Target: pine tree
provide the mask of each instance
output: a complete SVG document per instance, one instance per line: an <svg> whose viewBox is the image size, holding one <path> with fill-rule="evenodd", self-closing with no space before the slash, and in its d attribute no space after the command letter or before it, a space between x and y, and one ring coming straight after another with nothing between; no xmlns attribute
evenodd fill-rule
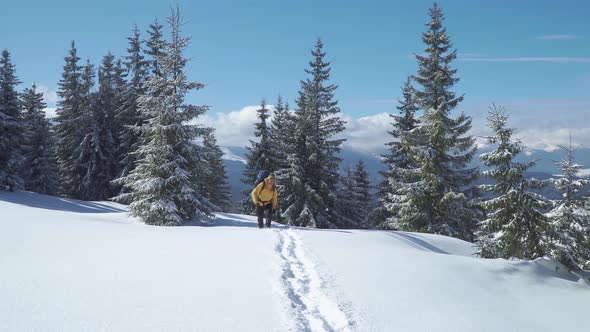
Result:
<svg viewBox="0 0 590 332"><path fill-rule="evenodd" d="M252 212L253 206L250 196L253 184L255 181L259 172L263 170L267 170L272 173L277 169L272 156L271 128L267 125L267 121L270 116L264 98L257 112L259 121L255 126L255 137L258 138L258 142L250 140L250 146L246 147L247 151L245 156L247 161L246 166L243 171L243 177L241 180L247 187L242 191L245 196L242 203L243 212L248 213Z"/></svg>
<svg viewBox="0 0 590 332"><path fill-rule="evenodd" d="M369 175L364 164L363 160L359 160L354 169L353 178L355 186L355 192L357 199L357 214L359 215L357 228L370 228L370 226L367 222L367 217L370 211L371 204L372 198L370 192L371 188L371 184L369 179Z"/></svg>
<svg viewBox="0 0 590 332"><path fill-rule="evenodd" d="M583 207L584 207L586 211L590 211L590 193L587 193L585 197L584 195L583 202ZM586 239L585 246L586 248L590 248L590 225L587 224L587 225L586 234L585 233ZM581 264L583 269L587 271L590 271L590 259L587 259L586 261ZM590 219L586 219L586 223L590 222L588 220Z"/></svg>
<svg viewBox="0 0 590 332"><path fill-rule="evenodd" d="M188 81L184 72L184 68L188 60L181 54L191 39L181 36L182 17L178 7L168 19L171 32L171 41L164 44L163 55L156 56L161 74L152 76L147 82L145 93L138 98L139 109L146 121L138 129L141 134L142 146L136 151L137 166L130 174L115 181L129 188L129 192L120 194L115 200L130 201L130 210L133 215L140 218L147 224L171 226L192 220L201 220L211 215L211 203L198 192L199 178L207 167L201 150L193 141L206 133L206 129L187 123L207 111L207 106L184 105L184 98L189 91L203 88L205 84Z"/></svg>
<svg viewBox="0 0 590 332"><path fill-rule="evenodd" d="M333 138L344 130L344 122L338 116L340 110L334 98L334 93L337 85L327 84L330 74L330 63L323 60L326 54L323 50L323 44L319 38L312 53L313 59L310 63L311 68L306 70L310 77L301 82L301 87L295 113L295 125L293 149L289 156L289 174L283 177L290 181L285 184L285 200L286 208L282 216L288 224L300 226L327 228L335 227L342 216L337 209L336 201L337 185L339 181L338 169L341 160L337 155L340 151L343 139Z"/></svg>
<svg viewBox="0 0 590 332"><path fill-rule="evenodd" d="M120 84L116 67L114 56L110 53L103 57L103 61L98 71L98 78L99 84L97 92L92 94L89 101L86 115L88 123L84 137L77 151L77 162L83 171L83 176L81 186L81 198L88 200L105 200L114 196L114 189L111 184L117 174L117 127L114 120L115 111L119 104L119 92ZM94 74L92 68L87 66L83 81L92 87Z"/></svg>
<svg viewBox="0 0 590 332"><path fill-rule="evenodd" d="M382 174L385 179L379 186L380 205L377 209L384 209L381 213L383 220L377 224L377 228L392 229L413 230L413 225L408 223L403 223L409 221L407 219L402 221L402 217L414 213L413 208L410 204L407 196L411 195L413 187L410 184L416 181L416 172L412 171L416 168L416 164L411 160L407 137L419 125L415 115L419 108L415 103L414 90L408 77L402 88L402 98L396 107L399 111L399 115L390 114L393 129L388 132L394 140L386 144L389 153L382 156L387 168Z"/></svg>
<svg viewBox="0 0 590 332"><path fill-rule="evenodd" d="M545 198L528 190L542 187L543 183L536 180L528 180L525 175L526 171L534 166L535 162L531 161L522 163L514 162L515 157L523 151L523 145L519 140L513 141L512 136L515 129L506 127L507 117L503 109L494 106L488 118L489 126L495 134L487 138L488 144L497 144L496 149L489 153L485 153L480 156L482 163L490 169L483 171L483 175L493 180L495 184L479 186L483 190L492 193L496 196L481 203L487 214L487 219L482 222L479 243L481 257L493 258L507 258L514 257L524 259L534 259L545 255L548 249L547 238L549 226L542 209L549 207Z"/></svg>
<svg viewBox="0 0 590 332"><path fill-rule="evenodd" d="M370 228L366 222L369 211L371 198L369 193L371 187L368 175L363 161L360 159L354 168L348 167L345 174L341 179L341 186L338 197L339 209L343 217L339 221L338 226L342 228Z"/></svg>
<svg viewBox="0 0 590 332"><path fill-rule="evenodd" d="M412 77L419 87L415 89L415 102L424 112L419 119L420 125L407 136L410 158L416 165L418 180L410 184L403 190L407 200L404 204L412 207L410 211L403 211L399 222L408 225L411 229L447 235L465 239L472 239L478 213L469 195L470 183L478 177L477 168L466 168L476 152L474 139L467 134L471 127L471 118L463 114L451 119L451 112L463 99L462 95L458 97L451 89L459 80L455 75L458 70L451 68L451 63L456 57L456 50L449 52L452 46L445 28L442 25L444 18L441 10L436 3L430 10L431 21L427 24L428 30L421 36L426 46L425 55L416 55L419 67L418 74Z"/></svg>
<svg viewBox="0 0 590 332"><path fill-rule="evenodd" d="M287 157L290 144L291 136L289 137L292 118L287 107L289 106L283 103L282 97L279 95L277 99L277 103L275 109L271 122L269 141L271 142L269 156L271 163L275 165L275 170L278 171L282 169L288 168Z"/></svg>
<svg viewBox="0 0 590 332"><path fill-rule="evenodd" d="M24 138L24 126L22 122L22 117L20 112L18 95L16 88L20 82L16 76L15 69L15 65L11 62L10 54L7 50L3 50L0 59L0 190L4 190L8 189L10 191L23 189L24 184L21 175L21 170L24 159L22 155L22 146Z"/></svg>
<svg viewBox="0 0 590 332"><path fill-rule="evenodd" d="M37 92L37 88L34 83L31 88L26 88L21 96L21 104L27 136L24 150L25 164L24 168L25 190L51 195L57 194L57 167L54 150L54 144L52 135L50 122L46 119L44 109L46 105L43 101L43 93Z"/></svg>
<svg viewBox="0 0 590 332"><path fill-rule="evenodd" d="M82 141L84 129L89 124L84 117L85 99L87 102L89 87L82 84L82 79L83 67L78 64L80 58L78 57L74 42L72 41L69 53L65 58L65 63L59 86L58 95L59 97L56 122L56 149L60 180L61 193L66 196L80 198L79 186L82 178L81 173L76 164L76 157L74 152L79 146Z"/></svg>
<svg viewBox="0 0 590 332"><path fill-rule="evenodd" d="M227 177L223 161L223 153L217 143L217 141L213 130L209 130L203 137L203 144L205 151L205 160L207 167L206 171L201 177L200 191L204 197L208 199L211 203L217 207L215 210L221 212L228 212L231 208L231 194Z"/></svg>
<svg viewBox="0 0 590 332"><path fill-rule="evenodd" d="M118 158L120 169L119 176L127 176L135 167L135 154L132 152L136 151L139 143L139 131L135 129L142 124L143 120L138 109L138 97L144 93L144 83L147 78L147 67L148 63L142 54L142 49L139 31L136 26L133 32L133 36L128 38L129 42L125 64L127 70L127 74L130 78L121 97L122 98L121 105L116 116L117 123L120 123L120 130L118 134L120 145L119 144Z"/></svg>
<svg viewBox="0 0 590 332"><path fill-rule="evenodd" d="M554 185L562 194L562 199L557 201L557 205L547 215L551 224L551 233L552 241L549 255L556 258L569 268L573 270L583 268L586 262L590 262L590 211L587 210L584 199L578 195L580 190L585 186L590 183L589 179L579 178L577 175L583 165L576 163L573 154L573 150L570 143L569 148L562 146L562 150L566 153L566 157L562 160L555 163L561 172L561 176L554 181Z"/></svg>
<svg viewBox="0 0 590 332"><path fill-rule="evenodd" d="M96 155L94 138L98 139L98 125L95 121L95 114L99 112L97 109L99 104L97 93L92 91L95 83L95 67L88 59L80 76L79 88L80 86L81 109L81 113L77 121L79 124L78 133L80 136L80 144L74 148L73 153L74 158L73 163L75 174L77 181L75 184L75 197L84 200L92 200L94 195L93 192L96 188L94 174L94 170L96 159Z"/></svg>
<svg viewBox="0 0 590 332"><path fill-rule="evenodd" d="M290 111L288 103L283 104L283 99L279 96L277 101L277 105L275 111L272 121L271 128L272 155L276 165L277 169L275 173L277 189L279 193L278 198L278 208L274 219L282 222L282 217L283 207L287 206L286 201L287 195L282 194L287 192L287 185L292 182L290 168L290 164L288 160L289 156L294 150L294 144L295 122L293 115Z"/></svg>
<svg viewBox="0 0 590 332"><path fill-rule="evenodd" d="M337 200L338 207L343 216L338 222L337 226L340 228L358 228L359 215L357 212L358 197L356 192L352 167L349 165L346 169L344 175L340 177L340 186L338 191Z"/></svg>
<svg viewBox="0 0 590 332"><path fill-rule="evenodd" d="M156 20L149 27L148 33L150 38L146 42L147 51L146 49L145 53L151 57L148 63L151 72L151 76L161 76L161 66L160 60L165 56L166 46L166 42L162 39L163 37L162 30L163 26Z"/></svg>

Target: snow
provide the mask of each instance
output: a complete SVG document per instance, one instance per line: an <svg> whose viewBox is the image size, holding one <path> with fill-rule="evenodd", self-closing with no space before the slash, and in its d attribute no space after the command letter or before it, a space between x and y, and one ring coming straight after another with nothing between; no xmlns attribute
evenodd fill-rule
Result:
<svg viewBox="0 0 590 332"><path fill-rule="evenodd" d="M253 217L229 214L217 214L214 226L153 227L142 224L127 215L125 206L108 202L83 202L23 192L15 193L0 192L0 331L164 331L511 331L588 331L587 305L590 298L590 284L567 272L551 259L540 259L533 262L479 259L473 256L475 249L471 244L457 239L427 234L381 231L300 229L276 225L270 230L258 230Z"/></svg>

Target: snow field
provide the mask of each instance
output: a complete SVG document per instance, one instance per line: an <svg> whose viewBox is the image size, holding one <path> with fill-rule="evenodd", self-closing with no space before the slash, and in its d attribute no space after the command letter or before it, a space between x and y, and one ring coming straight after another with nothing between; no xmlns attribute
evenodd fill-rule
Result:
<svg viewBox="0 0 590 332"><path fill-rule="evenodd" d="M475 249L472 244L452 238L427 234L377 231L300 229L275 224L271 230L257 228L255 217L219 213L213 226L152 227L141 224L127 215L125 206L106 202L84 202L28 193L0 193L0 331L370 331L575 331L586 332L590 323L587 307L590 302L590 285L551 259L532 261L483 260L473 256Z"/></svg>

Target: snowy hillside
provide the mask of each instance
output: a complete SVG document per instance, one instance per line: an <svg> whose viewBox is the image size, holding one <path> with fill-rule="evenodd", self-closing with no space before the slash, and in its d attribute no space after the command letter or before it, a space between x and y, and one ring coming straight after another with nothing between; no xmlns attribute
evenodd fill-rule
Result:
<svg viewBox="0 0 590 332"><path fill-rule="evenodd" d="M590 285L567 272L555 270L556 264L547 260L528 262L479 259L471 256L474 250L469 243L442 236L397 232L300 229L277 225L271 230L258 230L251 216L218 214L212 226L153 227L138 223L127 215L125 206L107 202L83 202L28 193L0 193L0 331L341 331L587 331L590 324L587 308L590 298Z"/></svg>

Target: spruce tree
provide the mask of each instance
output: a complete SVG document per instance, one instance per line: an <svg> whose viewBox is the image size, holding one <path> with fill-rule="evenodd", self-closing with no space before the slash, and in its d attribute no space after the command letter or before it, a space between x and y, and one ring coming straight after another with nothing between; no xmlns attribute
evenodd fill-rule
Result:
<svg viewBox="0 0 590 332"><path fill-rule="evenodd" d="M77 151L78 158L77 162L83 171L81 187L81 198L88 200L105 200L114 196L114 189L111 184L117 174L117 127L114 119L115 111L119 104L119 84L114 56L109 53L104 57L98 72L98 92L91 94L85 116L88 120L84 137ZM87 85L92 86L94 74L93 69L87 66L83 81Z"/></svg>
<svg viewBox="0 0 590 332"><path fill-rule="evenodd" d="M416 181L417 176L415 171L416 165L411 159L407 136L419 125L415 115L419 109L415 102L415 92L408 77L402 88L402 97L396 107L399 111L399 115L390 114L393 129L387 133L394 139L386 145L390 153L381 156L388 169L381 173L385 179L379 186L380 206L376 209L384 209L381 213L383 220L377 220L377 228L390 229L413 230L413 224L408 223L408 219L403 219L403 216L410 215L414 212L408 198L412 193L412 183ZM378 217L373 211L373 218Z"/></svg>
<svg viewBox="0 0 590 332"><path fill-rule="evenodd" d="M80 58L78 57L74 42L72 41L69 53L65 58L65 64L63 70L62 77L59 83L58 95L59 97L56 121L56 149L60 180L59 179L61 193L66 196L79 198L79 185L81 182L81 173L76 164L76 157L74 152L79 146L82 140L84 133L84 129L89 124L84 117L85 100L87 99L87 88L82 83L83 66L79 65Z"/></svg>
<svg viewBox="0 0 590 332"><path fill-rule="evenodd" d="M288 184L291 183L290 172L290 164L288 160L289 155L293 152L295 125L293 114L290 112L288 103L284 103L279 95L271 126L271 138L272 146L271 154L277 169L275 173L277 189L279 193L278 198L278 208L274 219L282 223L282 213L287 201L287 195L283 194L289 192L286 189Z"/></svg>
<svg viewBox="0 0 590 332"><path fill-rule="evenodd" d="M223 160L223 153L217 143L217 141L213 130L209 130L203 137L204 157L207 167L206 171L201 177L200 193L212 203L217 208L214 210L221 212L228 212L231 208L231 194Z"/></svg>
<svg viewBox="0 0 590 332"><path fill-rule="evenodd" d="M43 93L37 91L36 83L30 88L25 89L21 97L21 104L27 138L24 150L25 163L24 168L25 190L51 195L57 194L57 167L54 150L54 143L51 131L51 124L45 117L44 109L46 105L43 101Z"/></svg>
<svg viewBox="0 0 590 332"><path fill-rule="evenodd" d="M118 158L120 170L118 176L127 176L135 167L135 155L133 152L138 148L140 132L136 129L144 122L138 109L138 97L144 93L144 83L147 78L147 69L148 63L145 59L142 53L142 43L140 37L139 31L136 26L133 32L133 36L128 38L129 45L125 59L125 64L129 81L126 85L122 97L121 105L116 116L117 123L120 123L120 130L118 134L119 144Z"/></svg>
<svg viewBox="0 0 590 332"><path fill-rule="evenodd" d="M586 233L585 231L586 240L585 244L584 244L586 248L590 248L590 224L587 223L590 223L589 219L586 219L587 224ZM590 193L589 193L583 198L584 202L583 205L586 211L590 211ZM588 258L585 262L581 263L583 269L587 271L590 271L590 258Z"/></svg>
<svg viewBox="0 0 590 332"><path fill-rule="evenodd" d="M338 202L340 211L343 218L339 220L338 226L341 228L355 228L353 229L367 228L370 226L366 223L371 201L370 190L370 181L363 161L360 159L354 168L348 167L345 174L341 179L342 182L338 197Z"/></svg>
<svg viewBox="0 0 590 332"><path fill-rule="evenodd" d="M337 223L338 228L358 228L359 220L360 217L357 210L358 206L359 198L355 189L353 168L350 165L346 167L345 172L340 178L340 186L338 190L337 201L338 207L343 216Z"/></svg>
<svg viewBox="0 0 590 332"><path fill-rule="evenodd" d="M150 76L161 76L161 65L160 60L165 56L166 48L166 43L163 39L163 35L162 30L163 26L156 20L149 27L148 33L150 37L145 41L147 49L145 53L150 56L148 63L148 66L150 70Z"/></svg>
<svg viewBox="0 0 590 332"><path fill-rule="evenodd" d="M127 187L129 192L120 194L115 200L130 201L130 210L133 215L140 218L147 224L170 226L193 220L203 220L211 215L211 203L198 192L199 180L207 166L202 151L193 141L205 133L206 129L188 123L207 111L208 107L183 104L187 92L203 88L205 84L188 81L184 69L188 60L182 54L191 39L181 36L182 16L177 8L168 19L171 32L171 40L164 44L163 55L156 56L161 74L150 77L145 86L145 93L138 98L139 109L145 121L139 128L142 144L136 152L137 166L130 174L115 181Z"/></svg>
<svg viewBox="0 0 590 332"><path fill-rule="evenodd" d="M370 211L371 204L372 198L370 193L371 187L370 179L363 160L359 160L354 169L353 178L355 186L354 188L357 201L357 214L359 215L357 228L370 228L370 226L367 222L367 217Z"/></svg>
<svg viewBox="0 0 590 332"><path fill-rule="evenodd" d="M289 127L291 126L292 118L287 107L289 106L283 103L282 97L279 95L277 99L277 103L275 109L271 122L269 138L270 144L270 150L269 154L271 163L275 166L275 171L278 171L282 169L288 168L287 158L291 139Z"/></svg>
<svg viewBox="0 0 590 332"><path fill-rule="evenodd" d="M75 197L84 200L89 200L93 199L95 187L94 178L94 170L96 158L94 149L96 145L93 138L98 136L98 126L95 122L95 116L99 102L97 93L93 91L96 75L94 66L88 59L80 76L79 88L80 86L81 108L80 118L76 120L79 124L78 133L80 136L80 144L76 146L72 152L74 156L73 165L77 181L75 184Z"/></svg>
<svg viewBox="0 0 590 332"><path fill-rule="evenodd" d="M471 182L478 177L477 169L467 167L476 151L474 139L467 134L471 127L471 118L462 114L455 118L451 118L451 113L464 98L456 95L451 89L460 80L456 76L457 70L451 67L451 63L456 57L456 50L450 51L452 46L443 23L444 17L436 2L429 12L431 20L427 25L427 31L423 33L422 40L426 44L425 55L415 55L418 62L418 74L412 77L418 86L415 90L415 102L423 112L419 119L420 125L407 136L410 156L416 167L417 181L411 183L408 188L403 190L407 200L404 204L413 208L402 212L400 222L409 226L410 229L447 235L465 239L472 238L478 214L470 197Z"/></svg>
<svg viewBox="0 0 590 332"><path fill-rule="evenodd" d="M515 129L506 127L507 117L503 109L494 106L488 118L489 126L493 131L494 135L487 138L488 143L498 145L494 151L482 154L479 158L488 169L481 173L495 182L492 184L479 186L483 190L491 193L495 196L481 203L487 214L487 219L482 222L479 243L481 257L491 258L507 258L514 257L522 259L533 259L544 256L548 250L547 236L549 232L549 224L542 210L548 207L548 201L543 197L530 191L544 186L540 181L527 179L525 174L527 170L534 166L535 162L531 161L521 163L513 161L524 149L520 140L511 140Z"/></svg>
<svg viewBox="0 0 590 332"><path fill-rule="evenodd" d="M560 147L566 154L565 158L555 163L562 173L554 182L555 187L562 193L562 199L557 201L555 206L552 211L547 214L551 225L551 248L548 255L556 258L570 269L574 270L582 268L590 259L590 213L585 205L585 199L579 195L580 190L585 186L590 183L589 179L580 178L576 175L584 165L576 163L573 154L573 150L570 143L570 147Z"/></svg>
<svg viewBox="0 0 590 332"><path fill-rule="evenodd" d="M24 127L20 110L18 94L16 88L20 82L16 76L15 69L15 65L11 62L10 54L7 50L3 50L0 59L0 190L22 190L24 183L21 176L24 159L22 153L22 147L24 140Z"/></svg>
<svg viewBox="0 0 590 332"><path fill-rule="evenodd" d="M338 210L336 202L337 185L339 181L338 169L341 160L338 156L343 140L334 137L344 130L344 121L339 118L340 110L334 98L334 92L338 86L328 83L330 75L330 63L323 60L326 54L323 50L323 43L319 38L312 53L313 58L310 64L310 68L305 71L311 76L302 81L295 113L295 124L293 150L288 157L289 163L289 174L284 176L289 182L285 184L285 201L286 207L282 216L288 224L300 226L327 228L334 228L342 216Z"/></svg>
<svg viewBox="0 0 590 332"><path fill-rule="evenodd" d="M250 141L250 146L246 147L247 151L245 156L247 161L246 166L243 171L243 177L241 180L247 187L242 191L245 196L242 203L243 212L248 213L252 212L253 206L250 195L254 183L259 172L263 170L267 170L272 173L277 169L272 156L272 151L274 142L271 142L271 130L267 123L269 116L264 98L261 103L260 107L257 111L257 116L259 120L255 125L255 136L259 141Z"/></svg>

